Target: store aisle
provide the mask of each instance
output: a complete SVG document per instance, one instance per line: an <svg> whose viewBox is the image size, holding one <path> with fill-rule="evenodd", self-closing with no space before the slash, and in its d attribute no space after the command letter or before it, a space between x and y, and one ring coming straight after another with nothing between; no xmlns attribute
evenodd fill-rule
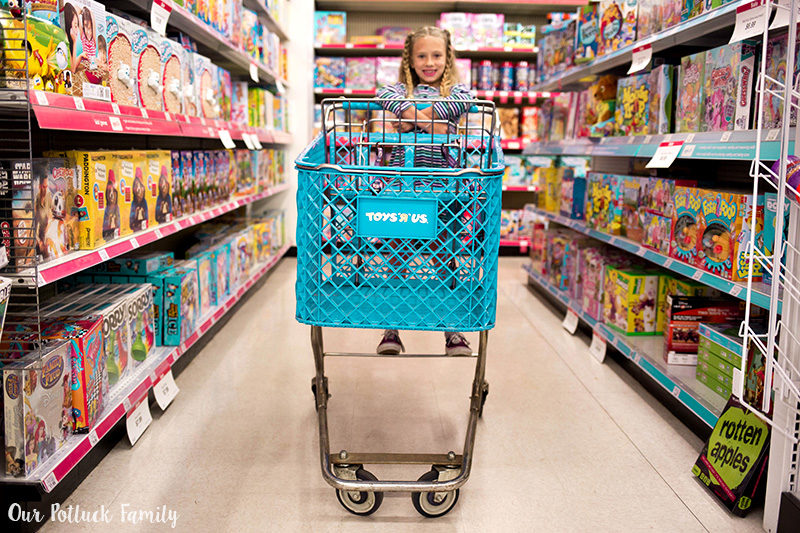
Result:
<svg viewBox="0 0 800 533"><path fill-rule="evenodd" d="M177 531L419 531L423 525L428 531L761 531L760 511L743 520L732 518L695 481L689 471L702 443L612 361L602 366L589 357L585 338L569 336L560 326L560 319L525 288L521 258L502 258L497 328L490 333L487 375L491 391L478 430L473 474L453 511L442 519L426 520L415 512L408 495L388 495L375 515L362 519L346 513L320 475L316 419L310 387L313 365L307 327L294 321L294 260L286 260L176 380L182 392L163 415L154 407L154 423L133 449L123 440L65 503L88 509L110 506L115 531L164 530L169 526L134 527L119 521L120 508L154 510L165 507L178 513ZM332 397L329 407L333 450L443 452L461 449L473 366L470 360L415 360L329 359L327 371ZM379 336L375 331L325 330L326 349L365 351L374 349ZM443 337L437 333L406 333L402 336L408 350L443 350ZM394 469L372 467L378 478L418 477L426 468ZM63 530L49 523L42 532Z"/></svg>

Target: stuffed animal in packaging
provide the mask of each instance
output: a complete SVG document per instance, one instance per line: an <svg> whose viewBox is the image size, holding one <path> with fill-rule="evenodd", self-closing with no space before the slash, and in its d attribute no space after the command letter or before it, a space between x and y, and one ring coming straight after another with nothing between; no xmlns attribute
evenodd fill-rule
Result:
<svg viewBox="0 0 800 533"><path fill-rule="evenodd" d="M590 89L590 93L592 97L592 105L588 106L587 113L586 122L591 128L591 136L606 136L612 134L607 132L613 132L614 128L613 119L616 107L617 77L611 74L600 77L598 80Z"/></svg>

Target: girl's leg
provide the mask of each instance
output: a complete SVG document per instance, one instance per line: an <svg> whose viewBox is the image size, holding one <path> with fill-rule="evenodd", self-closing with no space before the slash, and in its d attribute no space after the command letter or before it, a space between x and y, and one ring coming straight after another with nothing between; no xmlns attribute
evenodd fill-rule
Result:
<svg viewBox="0 0 800 533"><path fill-rule="evenodd" d="M446 332L444 333L446 342L445 345L446 351L446 355L451 356L465 356L473 354L469 344L469 343L462 333L458 332Z"/></svg>
<svg viewBox="0 0 800 533"><path fill-rule="evenodd" d="M394 329L384 330L382 338L376 350L377 353L383 355L397 355L406 350L405 349L400 339L398 330Z"/></svg>

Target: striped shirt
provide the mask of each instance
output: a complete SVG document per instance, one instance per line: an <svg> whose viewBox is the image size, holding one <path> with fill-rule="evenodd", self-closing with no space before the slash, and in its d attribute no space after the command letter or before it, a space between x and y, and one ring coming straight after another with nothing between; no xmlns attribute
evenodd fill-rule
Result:
<svg viewBox="0 0 800 533"><path fill-rule="evenodd" d="M378 91L376 97L383 108L399 117L407 110L414 106L408 99L435 99L442 98L439 89L425 84L417 84L412 95L408 97L405 84L397 83L392 85L388 85ZM448 120L450 133L457 133L457 125L461 116L466 113L470 105L468 101L475 98L464 85L459 84L452 87L451 92L446 101L437 102L432 104L436 120ZM415 148L414 167L426 167L443 168L455 166L455 159L446 155L440 146L420 145ZM392 152L389 166L404 166L405 157L403 147L395 147ZM421 128L416 127L410 132L425 133Z"/></svg>

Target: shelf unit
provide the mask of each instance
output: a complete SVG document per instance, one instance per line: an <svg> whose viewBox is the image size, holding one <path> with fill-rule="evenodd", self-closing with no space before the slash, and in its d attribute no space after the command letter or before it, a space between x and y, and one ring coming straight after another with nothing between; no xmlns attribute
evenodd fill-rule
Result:
<svg viewBox="0 0 800 533"><path fill-rule="evenodd" d="M390 43L380 44L332 43L334 44L324 44L315 48L315 54L322 56L344 56L348 57L371 56L402 56L403 44ZM459 58L468 58L479 57L487 59L526 60L535 61L535 56L538 52L538 48L520 48L508 46L500 47L483 47L474 46L466 48L456 48L456 53Z"/></svg>
<svg viewBox="0 0 800 533"><path fill-rule="evenodd" d="M454 11L492 12L499 11L510 14L543 15L552 11L573 11L577 8L586 4L586 0L386 0L378 2L371 0L316 0L317 10L330 10L396 12L431 13Z"/></svg>
<svg viewBox="0 0 800 533"><path fill-rule="evenodd" d="M567 294L557 289L530 265L524 266L530 282L549 293L564 306L576 314L582 322L592 328L593 332L613 346L624 356L635 363L649 378L671 394L710 428L714 426L727 401L708 389L696 379L694 366L668 365L662 361L660 355L663 351L663 336L637 337L628 337L617 332L583 312L580 304L571 300Z"/></svg>
<svg viewBox="0 0 800 533"><path fill-rule="evenodd" d="M259 16L268 29L279 36L281 40L288 41L289 39L288 35L282 25L275 19L267 8L264 0L243 0L243 6L254 11L259 15Z"/></svg>
<svg viewBox="0 0 800 533"><path fill-rule="evenodd" d="M136 249L183 230L197 225L242 207L277 194L288 189L289 185L284 183L256 194L235 198L217 206L211 207L199 212L179 218L169 223L160 225L111 242L95 250L77 251L38 266L37 283L40 287L72 275L99 264L109 259L123 255ZM19 276L17 283L23 284L32 278L31 274Z"/></svg>
<svg viewBox="0 0 800 533"><path fill-rule="evenodd" d="M528 210L551 221L562 225L595 239L631 253L657 265L687 277L732 296L743 300L747 299L747 282L733 282L711 273L652 250L623 237L610 235L587 227L583 221L572 219L534 207L528 206ZM770 287L766 284L754 282L751 300L753 304L768 310L770 302Z"/></svg>
<svg viewBox="0 0 800 533"><path fill-rule="evenodd" d="M635 42L631 45L611 53L603 55L592 61L570 68L548 80L535 86L536 91L552 91L585 85L586 79L598 74L621 68L631 63L633 49L646 44L651 44L653 55L680 46L694 46L709 48L708 38L733 26L736 18L736 9L742 2L734 2L708 12ZM719 39L719 45L727 41L729 36L725 35L724 39Z"/></svg>
<svg viewBox="0 0 800 533"><path fill-rule="evenodd" d="M276 84L279 80L284 86L288 86L288 82L277 74L268 66L257 61L238 48L229 40L204 23L196 16L181 6L177 5L173 2L172 9L168 22L169 26L186 34L198 43L202 53L221 66L229 70L236 76L249 79L251 65L255 65L257 70L259 79L271 84ZM149 16L152 0L121 0L118 7L129 7ZM256 9L262 16L262 20L269 21L265 17L268 13L265 7L260 10L257 5ZM261 0L250 0L247 4L260 4Z"/></svg>
<svg viewBox="0 0 800 533"><path fill-rule="evenodd" d="M140 403L163 375L170 371L178 360L215 324L221 320L247 292L275 266L286 253L289 247L285 246L276 253L267 261L255 267L249 279L243 284L220 305L206 316L202 318L198 327L187 339L178 346L164 346L155 348L146 361L129 376L119 383L115 391L109 398L104 411L88 434L74 434L68 440L54 455L42 464L27 478L0 476L0 485L9 488L22 485L31 485L45 493L50 493L89 453L131 409Z"/></svg>

